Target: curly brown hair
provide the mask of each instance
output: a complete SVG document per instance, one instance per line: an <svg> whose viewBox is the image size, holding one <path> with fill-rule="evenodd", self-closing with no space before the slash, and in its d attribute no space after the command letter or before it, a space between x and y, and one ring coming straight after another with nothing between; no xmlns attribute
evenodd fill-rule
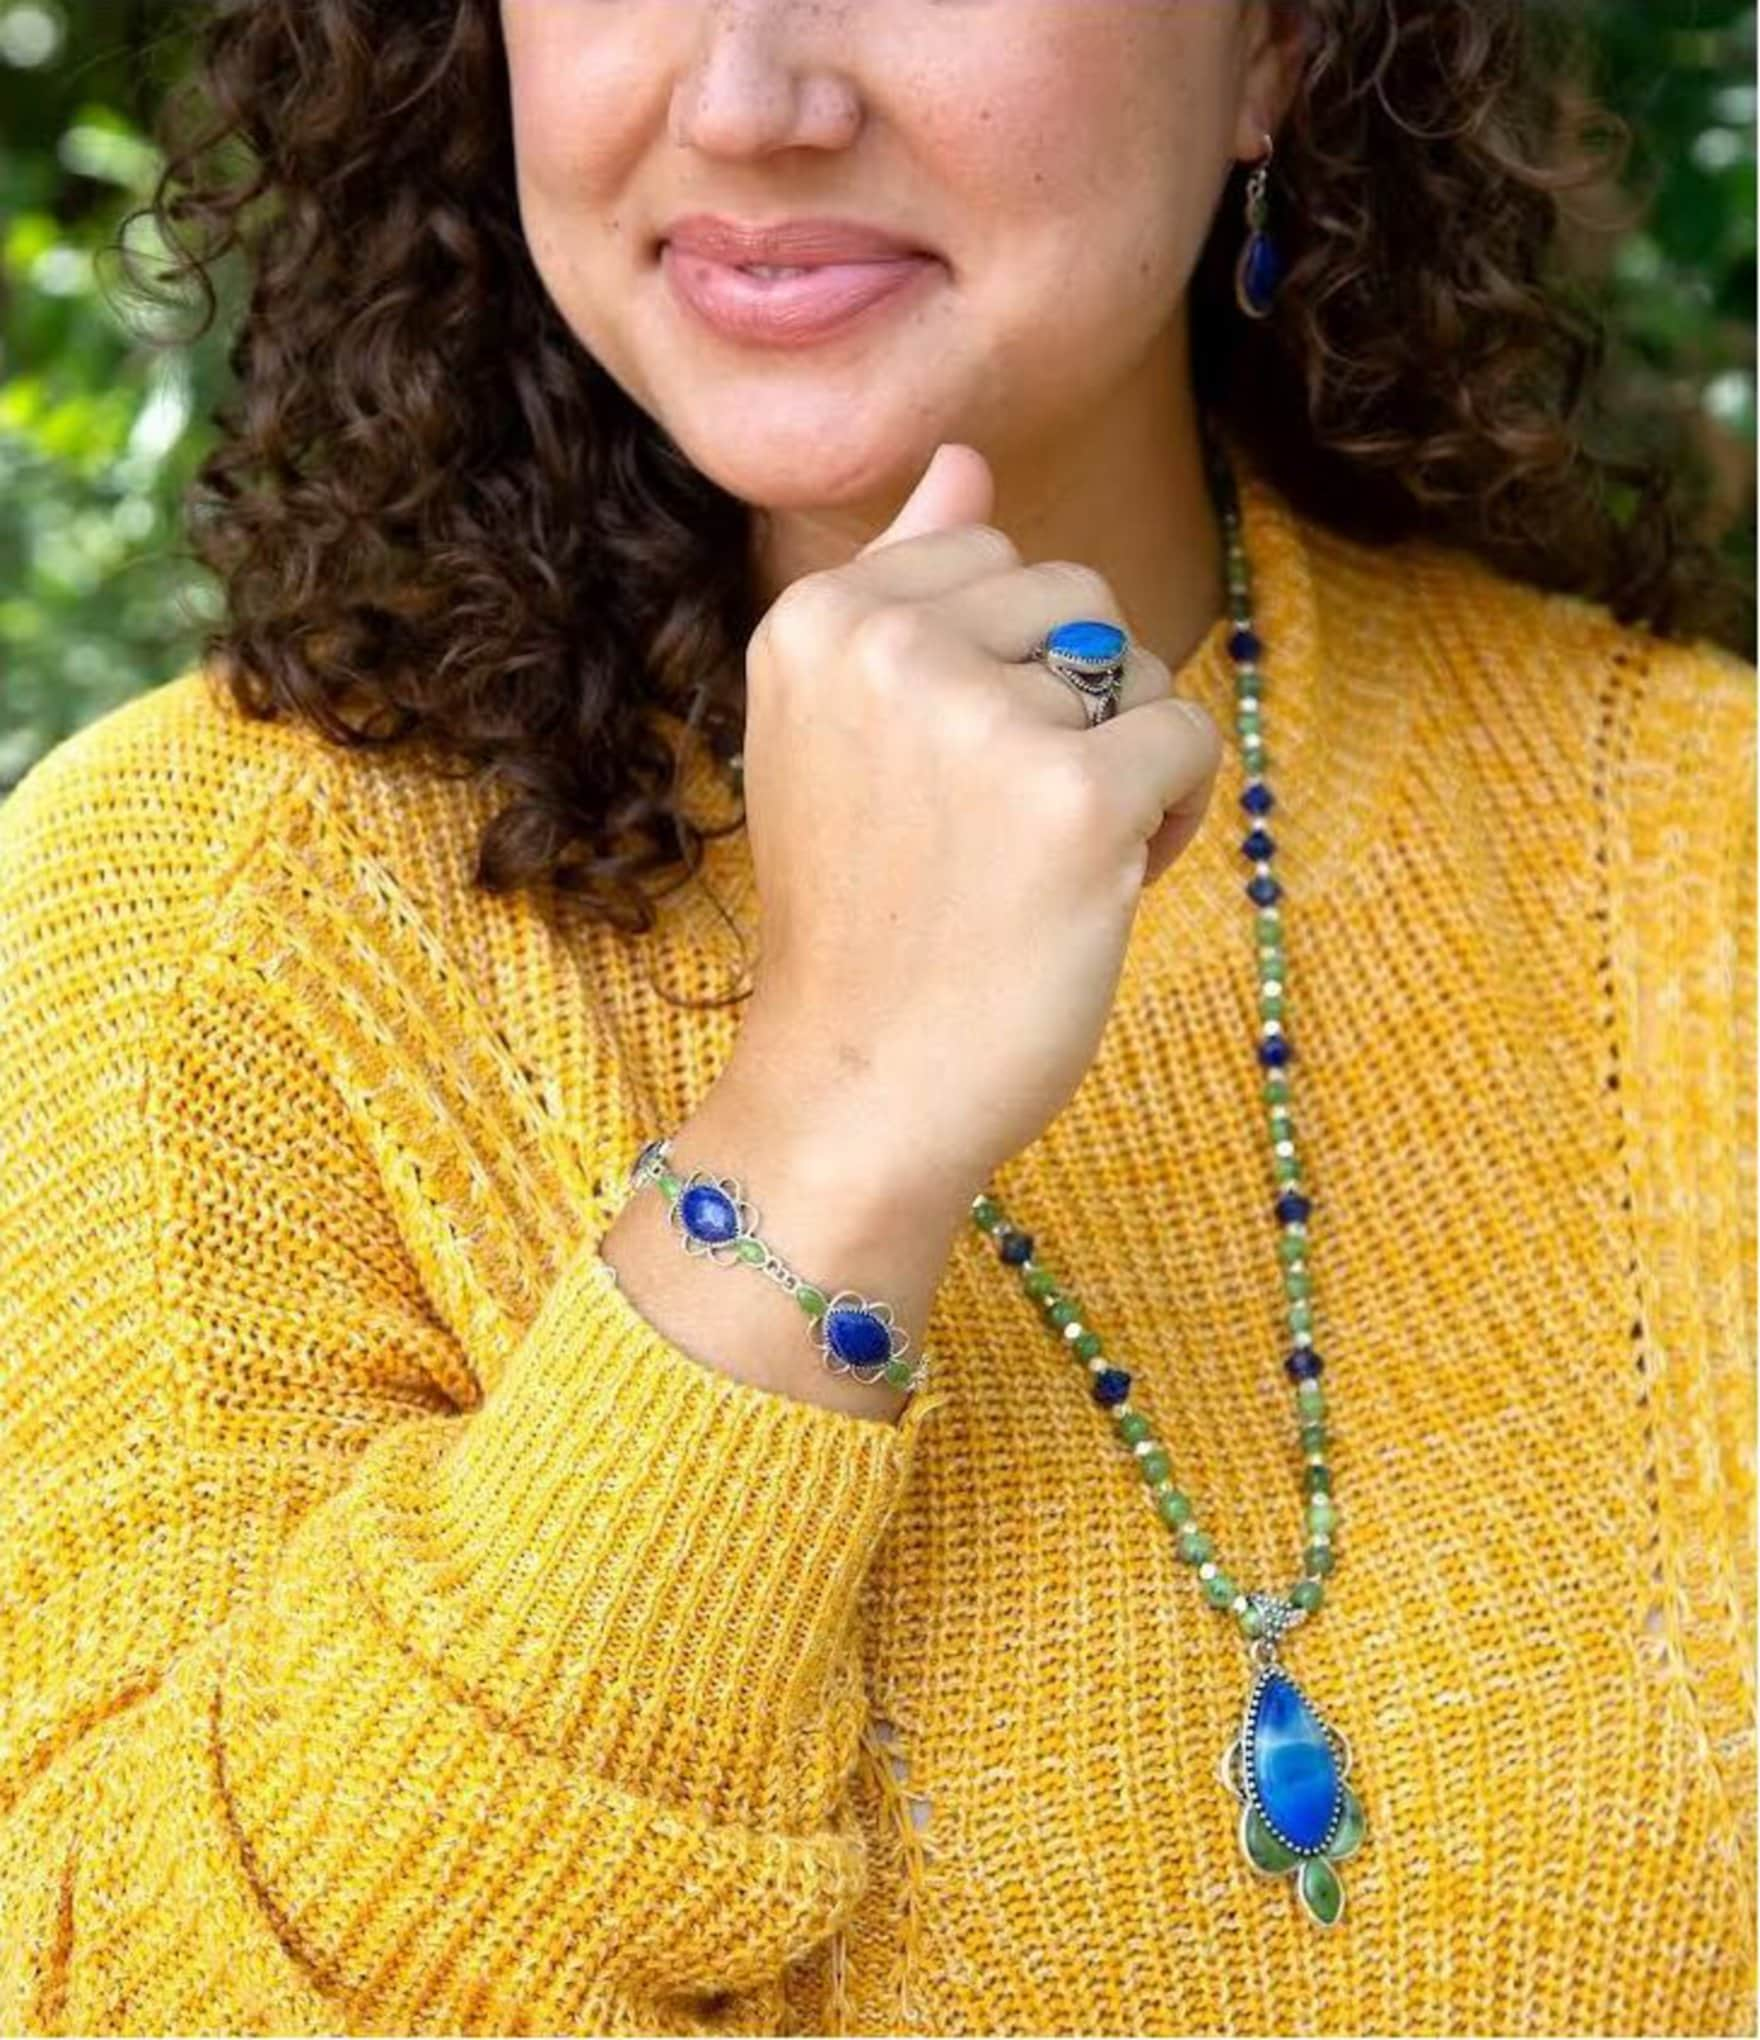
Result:
<svg viewBox="0 0 1760 2040"><path fill-rule="evenodd" d="M517 216L508 85L496 0L248 0L206 15L196 65L161 115L166 165L148 205L174 254L160 281L195 285L210 325L220 300L209 272L238 249L250 287L229 356L238 389L189 494L189 540L225 589L224 617L202 649L247 714L301 716L339 745L421 743L446 770L485 771L511 792L478 845L476 882L494 891L558 886L626 932L654 925L643 877L688 878L705 833L677 804L679 752L657 709L726 760L742 741L745 646L760 618L751 563L755 512L704 477L577 341L539 280ZM1272 319L1244 322L1232 300L1239 205L1223 204L1191 283L1193 371L1199 397L1303 513L1375 543L1422 531L1537 585L1584 594L1660 634L1728 633L1731 593L1710 546L1686 532L1677 453L1621 461L1587 444L1606 335L1591 300L1557 261L1563 192L1603 178L1630 131L1578 91L1586 52L1553 15L1515 0L1281 0L1303 16L1303 75L1277 143L1277 226L1288 269Z"/></svg>

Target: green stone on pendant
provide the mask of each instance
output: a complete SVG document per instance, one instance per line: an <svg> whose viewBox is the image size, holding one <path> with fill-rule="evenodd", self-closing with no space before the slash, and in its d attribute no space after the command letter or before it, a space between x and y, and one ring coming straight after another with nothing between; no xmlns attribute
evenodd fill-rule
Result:
<svg viewBox="0 0 1760 2040"><path fill-rule="evenodd" d="M766 1249L761 1241L754 1239L741 1239L735 1243L735 1252L738 1259L749 1264L762 1263L766 1257Z"/></svg>
<svg viewBox="0 0 1760 2040"><path fill-rule="evenodd" d="M828 1299L822 1290L802 1282L793 1293L799 1308L810 1317L822 1316L828 1307Z"/></svg>
<svg viewBox="0 0 1760 2040"><path fill-rule="evenodd" d="M884 1378L889 1384L900 1387L908 1386L912 1379L914 1371L913 1363L900 1354L885 1365L883 1372Z"/></svg>
<svg viewBox="0 0 1760 2040"><path fill-rule="evenodd" d="M669 1200L676 1199L682 1187L682 1178L674 1172L663 1170L657 1173L655 1180Z"/></svg>
<svg viewBox="0 0 1760 2040"><path fill-rule="evenodd" d="M1366 1823L1361 1804L1348 1785L1341 1785L1343 1809L1337 1831L1325 1851L1326 1856L1335 1861L1344 1859L1354 1853L1362 1843L1366 1830Z"/></svg>
<svg viewBox="0 0 1760 2040"><path fill-rule="evenodd" d="M1343 1887L1336 1873L1324 1856L1304 1858L1297 1874L1299 1891L1302 1902L1311 1915L1322 1924L1330 1926L1337 1921L1343 1909Z"/></svg>
<svg viewBox="0 0 1760 2040"><path fill-rule="evenodd" d="M1266 1874L1285 1873L1301 1859L1278 1839L1255 1808L1250 1805L1245 1810L1242 1825L1242 1842L1249 1859Z"/></svg>

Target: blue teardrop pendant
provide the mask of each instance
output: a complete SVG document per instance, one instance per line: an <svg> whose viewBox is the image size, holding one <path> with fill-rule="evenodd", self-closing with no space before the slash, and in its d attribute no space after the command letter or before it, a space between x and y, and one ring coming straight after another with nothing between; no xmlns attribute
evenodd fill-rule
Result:
<svg viewBox="0 0 1760 2040"><path fill-rule="evenodd" d="M1236 266L1236 297L1243 313L1254 320L1269 317L1283 273L1282 256L1275 241L1268 232L1254 231L1246 239Z"/></svg>
<svg viewBox="0 0 1760 2040"><path fill-rule="evenodd" d="M1358 1849L1367 1829L1361 1804L1347 1782L1351 1754L1345 1738L1328 1724L1287 1669L1278 1662L1274 1646L1262 1639L1254 1648L1256 1670L1246 1702L1240 1731L1223 1755L1221 1781L1241 1803L1239 1842L1250 1867L1263 1876L1293 1875L1304 1910L1320 1925L1335 1926L1344 1912L1344 1885L1335 1866Z"/></svg>

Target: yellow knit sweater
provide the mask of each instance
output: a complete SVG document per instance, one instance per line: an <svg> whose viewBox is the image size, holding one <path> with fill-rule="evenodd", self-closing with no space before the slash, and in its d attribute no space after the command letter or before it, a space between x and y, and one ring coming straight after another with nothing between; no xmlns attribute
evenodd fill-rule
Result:
<svg viewBox="0 0 1760 2040"><path fill-rule="evenodd" d="M649 947L471 886L489 790L238 716L196 671L107 716L51 753L0 812L0 2024L34 2032L815 2033L1741 2033L1754 2025L1754 670L1706 645L1668 646L1427 543L1376 551L1302 519L1249 468L1241 476L1269 678L1265 714L1290 962L1290 1028L1340 1526L1325 1606L1284 1645L1286 1664L1347 1738L1370 1829L1330 1932L1244 1862L1217 1762L1239 1724L1250 1666L1233 1618L1211 1609L1085 1373L975 1227L956 1246L925 1340L936 1378L894 1426L749 1386L657 1336L596 1255L638 1146L689 1113L731 1050L740 1012L676 1004L740 980L739 944L702 886L670 894ZM1201 836L1142 904L1102 1050L1072 1102L995 1184L1133 1384L1225 1566L1243 1586L1283 1589L1299 1575L1303 1502L1275 1247L1229 658L1219 624L1178 675L1230 747ZM757 906L743 832L713 846L704 877L750 941ZM731 811L707 763L690 780L699 813Z"/></svg>

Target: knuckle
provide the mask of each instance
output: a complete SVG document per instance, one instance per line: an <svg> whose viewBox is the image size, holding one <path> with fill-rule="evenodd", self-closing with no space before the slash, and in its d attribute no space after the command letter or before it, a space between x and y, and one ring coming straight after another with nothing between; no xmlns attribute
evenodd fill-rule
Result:
<svg viewBox="0 0 1760 2040"><path fill-rule="evenodd" d="M998 527L986 523L970 526L966 536L973 549L992 557L994 570L1018 569L1022 562L1018 548L1008 534Z"/></svg>
<svg viewBox="0 0 1760 2040"><path fill-rule="evenodd" d="M766 639L788 654L818 648L845 627L854 598L830 573L810 573L795 580L775 599L760 628Z"/></svg>
<svg viewBox="0 0 1760 2040"><path fill-rule="evenodd" d="M847 642L856 664L867 678L885 684L908 676L928 657L933 628L932 619L921 605L903 602L885 602L866 611L853 625Z"/></svg>
<svg viewBox="0 0 1760 2040"><path fill-rule="evenodd" d="M1036 570L1065 590L1070 598L1080 601L1086 608L1102 616L1117 614L1118 606L1110 584L1104 575L1087 563L1071 561L1046 562Z"/></svg>

